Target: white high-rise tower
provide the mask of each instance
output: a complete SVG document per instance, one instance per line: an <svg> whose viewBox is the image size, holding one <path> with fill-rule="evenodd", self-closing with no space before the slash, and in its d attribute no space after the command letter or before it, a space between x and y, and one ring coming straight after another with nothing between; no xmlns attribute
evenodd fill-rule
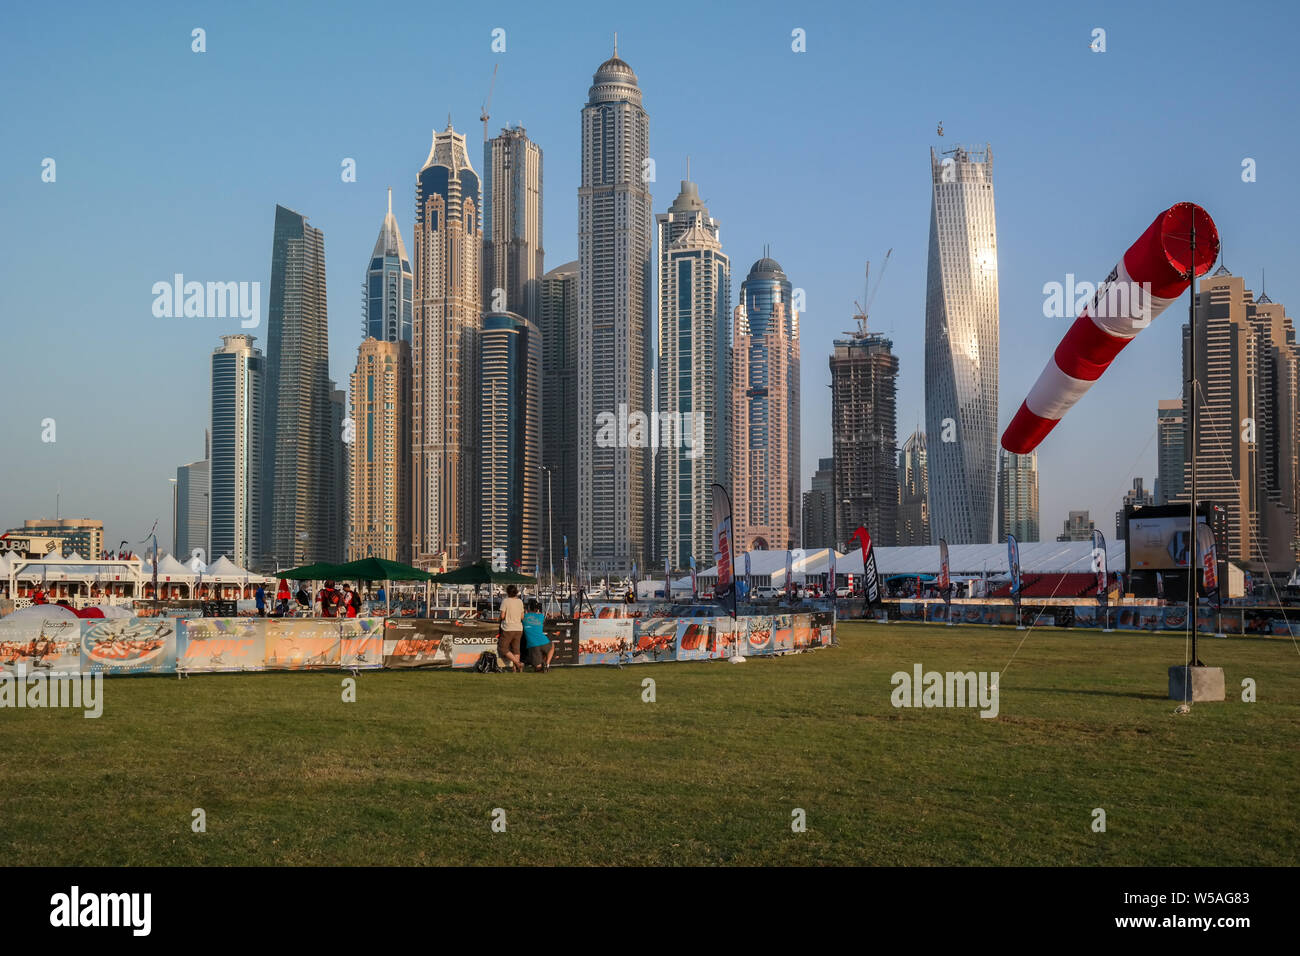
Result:
<svg viewBox="0 0 1300 956"><path fill-rule="evenodd" d="M946 539L949 544L995 542L997 533L998 405L999 333L997 250L991 146L980 149L955 148L938 157L931 149L932 198L926 306L926 420L931 540Z"/></svg>
<svg viewBox="0 0 1300 956"><path fill-rule="evenodd" d="M581 179L579 191L578 499L580 567L596 573L628 574L635 563L645 570L650 534L651 458L645 428L637 429L635 423L652 412L650 299L652 223L648 123L637 79L630 66L618 57L616 45L614 55L599 66L582 112ZM616 424L611 428L600 428L612 416Z"/></svg>

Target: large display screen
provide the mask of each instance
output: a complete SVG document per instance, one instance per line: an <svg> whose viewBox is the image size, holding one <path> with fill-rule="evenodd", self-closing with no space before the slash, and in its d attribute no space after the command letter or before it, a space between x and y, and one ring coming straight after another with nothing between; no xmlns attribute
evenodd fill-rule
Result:
<svg viewBox="0 0 1300 956"><path fill-rule="evenodd" d="M1127 530L1129 565L1131 570L1172 570L1187 567L1189 553L1193 548L1189 527L1189 515L1152 517L1145 517L1139 512L1130 517ZM1197 515L1198 523L1205 523L1205 516Z"/></svg>

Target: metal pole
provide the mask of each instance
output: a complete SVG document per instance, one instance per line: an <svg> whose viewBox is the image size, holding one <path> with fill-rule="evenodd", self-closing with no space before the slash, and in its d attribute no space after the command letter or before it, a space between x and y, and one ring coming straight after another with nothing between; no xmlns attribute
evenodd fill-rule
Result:
<svg viewBox="0 0 1300 956"><path fill-rule="evenodd" d="M1185 677L1185 686L1190 689L1190 668L1199 664L1197 650L1197 635L1198 629L1196 591L1196 541L1197 497L1196 480L1197 392L1196 359L1197 348L1195 324L1196 282L1195 250L1196 246L1195 217L1193 212L1191 219L1189 266L1190 285L1189 290L1189 398L1190 438L1188 454L1190 477L1190 520L1187 557L1188 575L1188 619L1191 632L1190 655L1187 665L1189 672Z"/></svg>

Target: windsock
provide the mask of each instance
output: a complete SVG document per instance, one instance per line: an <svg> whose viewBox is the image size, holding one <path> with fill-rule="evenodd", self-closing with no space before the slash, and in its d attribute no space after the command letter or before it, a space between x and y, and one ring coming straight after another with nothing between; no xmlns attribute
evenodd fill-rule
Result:
<svg viewBox="0 0 1300 956"><path fill-rule="evenodd" d="M1012 453L1025 454L1035 449L1077 401L1098 380L1116 356L1143 327L1159 315L1190 286L1191 231L1195 224L1195 271L1197 276L1206 274L1219 256L1219 236L1209 213L1193 203L1182 202L1162 212L1110 272L1074 322L1002 436L1002 446Z"/></svg>

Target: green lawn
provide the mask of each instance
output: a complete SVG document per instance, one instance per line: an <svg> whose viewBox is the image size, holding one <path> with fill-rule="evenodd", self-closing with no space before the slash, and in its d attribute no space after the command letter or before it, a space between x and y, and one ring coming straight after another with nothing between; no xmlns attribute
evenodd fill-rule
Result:
<svg viewBox="0 0 1300 956"><path fill-rule="evenodd" d="M1178 717L1166 695L1167 667L1183 659L1182 636L1032 631L1001 681L1000 715L982 720L975 710L893 708L890 677L896 670L1002 670L1025 633L1003 628L841 624L841 646L779 659L556 670L547 675L478 675L468 672L368 672L357 678L357 703L342 703L339 672L110 679L104 683L105 715L89 721L78 711L0 710L0 840L10 864L857 864L1296 865L1300 858L1300 656L1290 640L1204 639L1201 657L1225 668L1229 699ZM1241 702L1241 678L1256 679L1258 702ZM192 809L206 810L207 833L191 832ZM791 832L793 809L806 810L807 832ZM1092 832L1093 808L1106 810L1106 833ZM656 680L657 702L642 702L644 678ZM491 829L493 808L505 809L506 832Z"/></svg>

